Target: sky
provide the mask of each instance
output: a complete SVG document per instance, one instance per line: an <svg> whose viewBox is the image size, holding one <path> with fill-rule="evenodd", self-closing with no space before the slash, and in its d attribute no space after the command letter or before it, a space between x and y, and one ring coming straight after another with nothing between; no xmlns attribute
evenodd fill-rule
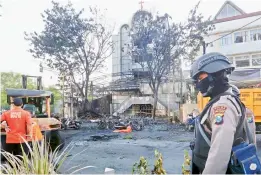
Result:
<svg viewBox="0 0 261 175"><path fill-rule="evenodd" d="M29 43L24 40L24 32L31 32L36 31L40 33L44 25L40 14L46 9L51 7L51 0L0 0L1 7L0 10L0 61L1 59L0 68L0 72L11 71L29 75L43 76L43 80L44 86L49 86L57 83L57 72L50 71L46 70L42 73L39 72L39 67L40 61L33 58L31 54L28 51L29 47ZM106 9L105 13L106 15L106 21L108 25L115 26L114 34L118 33L119 27L121 24L130 22L132 16L136 11L140 9L140 0L71 0L71 4L78 10L84 7L87 11L89 6L96 6L102 10ZM154 13L158 12L161 14L167 13L171 15L174 22L181 22L186 20L190 10L197 4L198 0L143 0L143 9ZM226 0L202 0L198 11L206 17L210 16L214 17L225 1ZM233 2L247 13L253 12L261 10L261 0L231 0ZM111 58L106 61L106 68L100 73L95 74L95 76L103 76L100 80L105 79L104 74L107 80L111 72ZM68 2L67 0L54 0L63 4Z"/></svg>

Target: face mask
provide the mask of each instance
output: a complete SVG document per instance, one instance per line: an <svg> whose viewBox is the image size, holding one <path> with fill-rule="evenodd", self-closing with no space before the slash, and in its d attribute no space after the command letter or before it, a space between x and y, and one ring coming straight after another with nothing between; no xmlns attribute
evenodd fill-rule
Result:
<svg viewBox="0 0 261 175"><path fill-rule="evenodd" d="M202 93L200 94L204 94L203 95L207 93L210 85L210 81L208 77L205 78L201 80L201 81L197 83L196 88Z"/></svg>

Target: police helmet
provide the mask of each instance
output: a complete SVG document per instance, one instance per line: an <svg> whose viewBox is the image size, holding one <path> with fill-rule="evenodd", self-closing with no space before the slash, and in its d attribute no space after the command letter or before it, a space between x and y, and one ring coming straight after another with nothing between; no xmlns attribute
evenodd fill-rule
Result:
<svg viewBox="0 0 261 175"><path fill-rule="evenodd" d="M233 94L239 97L240 95L240 91L237 86L231 84L230 87L231 85Z"/></svg>
<svg viewBox="0 0 261 175"><path fill-rule="evenodd" d="M193 80L197 80L199 74L204 72L205 73L211 74L224 70L225 72L226 70L228 74L232 72L235 68L231 63L227 57L220 53L216 52L211 52L200 57L192 64L191 69L190 75Z"/></svg>

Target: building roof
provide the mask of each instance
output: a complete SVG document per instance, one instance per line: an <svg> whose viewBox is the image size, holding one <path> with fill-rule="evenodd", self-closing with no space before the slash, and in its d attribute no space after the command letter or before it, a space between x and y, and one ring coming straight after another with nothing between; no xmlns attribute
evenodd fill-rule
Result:
<svg viewBox="0 0 261 175"><path fill-rule="evenodd" d="M240 13L242 14L246 14L244 11L232 2L228 0L229 1L225 1L225 2L221 7L217 13L214 18L216 20L218 16L221 12L223 9L227 4L231 6Z"/></svg>
<svg viewBox="0 0 261 175"><path fill-rule="evenodd" d="M244 11L232 2L230 1L226 1L221 7L215 16L213 21L214 23L218 23L230 21L239 19L251 17L261 15L261 11L260 11L249 13L244 12ZM241 14L238 15L229 17L218 19L217 18L219 14L220 14L223 9L228 3L231 6Z"/></svg>
<svg viewBox="0 0 261 175"><path fill-rule="evenodd" d="M257 12L248 13L236 16L226 18L214 20L214 24L217 23L225 22L234 20L246 18L250 17L257 16L261 15L261 11L257 11Z"/></svg>

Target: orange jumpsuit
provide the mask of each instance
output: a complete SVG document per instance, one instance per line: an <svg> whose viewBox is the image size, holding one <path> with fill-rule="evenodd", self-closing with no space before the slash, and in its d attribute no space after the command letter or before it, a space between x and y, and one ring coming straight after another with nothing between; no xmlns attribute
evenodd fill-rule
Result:
<svg viewBox="0 0 261 175"><path fill-rule="evenodd" d="M36 123L35 122L32 126L32 129L31 134L28 138L27 136L27 141L41 141L43 138L43 134L42 136L41 130L38 124Z"/></svg>

